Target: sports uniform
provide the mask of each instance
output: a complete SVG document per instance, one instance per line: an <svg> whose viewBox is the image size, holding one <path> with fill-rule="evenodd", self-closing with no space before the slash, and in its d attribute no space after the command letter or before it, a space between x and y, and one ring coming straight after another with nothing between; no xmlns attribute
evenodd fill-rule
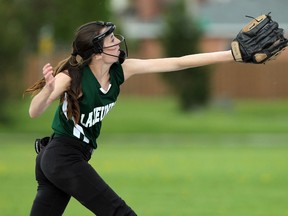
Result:
<svg viewBox="0 0 288 216"><path fill-rule="evenodd" d="M53 122L52 127L56 135L63 135L67 136L74 137L88 144L89 142L95 149L97 146L96 140L100 133L102 122L102 120L109 111L114 106L120 91L120 86L124 81L124 77L121 65L119 63L115 63L111 66L110 73L110 83L109 88L107 92L103 89L93 74L89 67L85 67L83 71L82 78L82 92L83 94L81 98L79 98L79 103L81 112L80 123L75 125L73 120L67 120L67 104L66 100L61 106L59 106L55 114Z"/></svg>
<svg viewBox="0 0 288 216"><path fill-rule="evenodd" d="M36 117L42 114L50 104L58 96L64 96L64 102L60 104L55 114L52 126L54 133L48 145L42 149L42 142L36 142L35 149L38 154L36 162L36 178L38 182L38 191L31 212L31 216L55 216L62 215L69 201L72 196L98 216L136 216L135 212L106 184L98 174L88 163L93 150L97 148L97 138L100 133L103 118L115 104L120 91L120 85L125 81L121 64L129 54L124 36L112 34L116 27L112 22L91 22L81 26L77 31L72 46L73 50L70 57L60 62L54 71L49 63L43 67L43 78L25 91L38 94L32 99L29 111L30 117ZM176 58L140 61L136 59L124 63L127 70L126 78L135 74L179 70L232 60L256 64L263 63L278 55L288 44L288 40L283 35L283 29L278 28L278 23L273 22L268 14L256 19L243 28L232 43L232 51L205 53L201 55L188 55ZM107 91L103 90L88 65L94 65L94 73L103 74L110 79L110 85ZM68 77L58 76L58 81L62 79L63 83L57 81L57 89L55 85L56 75L66 70L70 72L72 82L68 83ZM77 92L82 91L82 95L78 100L74 99L72 89ZM103 65L110 65L109 75ZM68 84L72 84L64 94L63 90L68 88ZM68 106L68 98L71 103L74 107ZM120 44L124 45L125 50L120 49ZM78 82L81 74L81 87ZM78 110L81 114L78 122ZM81 57L81 61L77 61L77 57ZM77 121L69 117L74 116ZM114 63L116 57L119 61ZM143 69L149 66L149 70Z"/></svg>
<svg viewBox="0 0 288 216"><path fill-rule="evenodd" d="M45 149L41 151L36 160L36 178L38 182L38 188L31 212L31 216L37 215L46 216L51 216L62 215L71 197L72 196L98 216L118 216L127 215L132 216L136 215L133 211L101 178L88 162L91 157L92 152L97 146L96 140L100 133L102 121L105 116L115 104L120 91L120 86L124 81L124 77L121 64L117 62L112 65L109 72L110 76L110 85L107 91L103 90L88 65L83 69L81 81L83 95L78 99L81 113L79 123L75 125L73 120L67 120L67 102L61 103L56 111L52 125L54 134L52 139Z"/></svg>

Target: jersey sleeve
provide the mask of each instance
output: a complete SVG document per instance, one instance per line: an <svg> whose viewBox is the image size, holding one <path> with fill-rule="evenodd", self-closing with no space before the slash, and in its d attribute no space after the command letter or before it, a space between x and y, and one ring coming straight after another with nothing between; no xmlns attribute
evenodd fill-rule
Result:
<svg viewBox="0 0 288 216"><path fill-rule="evenodd" d="M112 75L116 81L119 86L124 83L124 75L122 67L120 63L118 62L114 63L111 67L110 71L110 75Z"/></svg>

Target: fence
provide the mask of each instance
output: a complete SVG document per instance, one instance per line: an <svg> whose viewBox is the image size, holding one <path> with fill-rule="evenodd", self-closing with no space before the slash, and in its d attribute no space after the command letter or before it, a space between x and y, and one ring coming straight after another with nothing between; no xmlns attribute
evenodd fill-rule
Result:
<svg viewBox="0 0 288 216"><path fill-rule="evenodd" d="M287 52L282 54L276 61L272 61L264 65L257 65L234 63L235 62L219 64L213 66L214 70L211 74L211 94L212 98L227 98L236 99L243 98L266 99L279 99L288 98L288 69ZM148 74L146 75L140 75L130 78L122 87L122 94L132 96L130 95L143 96L163 96L172 94L168 86L161 77L161 74ZM31 56L28 61L25 71L25 85L29 85L41 77L41 69L44 63L44 61L35 56ZM56 64L56 59L52 63Z"/></svg>

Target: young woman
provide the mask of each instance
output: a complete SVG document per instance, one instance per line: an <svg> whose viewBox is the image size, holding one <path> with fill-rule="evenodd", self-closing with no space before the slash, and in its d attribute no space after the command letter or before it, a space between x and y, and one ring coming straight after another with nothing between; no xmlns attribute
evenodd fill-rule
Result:
<svg viewBox="0 0 288 216"><path fill-rule="evenodd" d="M114 35L115 25L107 22L92 22L83 25L77 30L73 44L73 52L69 58L61 62L54 70L48 62L43 68L44 78L25 91L32 92L34 96L30 104L29 113L32 118L38 117L50 106L52 102L60 98L60 103L56 111L52 125L53 133L48 145L38 153L36 164L36 178L38 182L38 191L31 210L31 216L53 216L62 215L69 201L71 195L98 216L131 216L136 214L105 182L91 166L88 162L94 149L97 149L97 138L100 134L101 122L105 116L115 104L120 91L120 85L132 76L138 74L176 71L188 68L223 62L234 61L230 50L226 51L189 55L181 57L142 60L138 59L126 59L126 52L120 49L121 44L126 44L124 37L120 35Z"/></svg>

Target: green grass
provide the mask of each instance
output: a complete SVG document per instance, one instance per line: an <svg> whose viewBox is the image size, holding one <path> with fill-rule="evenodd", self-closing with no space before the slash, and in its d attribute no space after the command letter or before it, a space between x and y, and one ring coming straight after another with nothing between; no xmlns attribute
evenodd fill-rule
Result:
<svg viewBox="0 0 288 216"><path fill-rule="evenodd" d="M236 101L229 104L217 104L212 105L206 109L199 110L189 113L181 113L178 108L176 102L170 98L140 98L140 99L120 97L116 105L104 119L103 128L103 132L112 133L211 133L287 133L288 111L288 101ZM13 124L9 125L0 123L0 132L10 132L11 130L22 133L50 133L50 127L54 111L57 104L55 104L43 115L36 119L29 119L28 112L29 102L27 97L25 100L10 104L7 107L9 115L13 117Z"/></svg>
<svg viewBox="0 0 288 216"><path fill-rule="evenodd" d="M236 101L228 106L214 105L204 110L199 110L188 114L184 114L178 111L176 102L168 98L147 99L121 98L116 106L104 120L102 136L98 139L99 147L95 152L90 162L115 191L141 216L188 216L193 215L212 216L287 216L288 166L288 142L288 101ZM35 156L33 142L36 137L49 134L54 105L39 119L30 119L27 114L29 103L25 100L19 106L19 102L10 104L9 114L13 116L13 124L0 123L0 216L20 216L28 215L36 192L36 182L34 178L34 166ZM76 201L72 199L65 212L64 216L88 216L93 215Z"/></svg>
<svg viewBox="0 0 288 216"><path fill-rule="evenodd" d="M188 215L241 216L245 215L254 216L269 216L273 215L284 216L288 213L287 201L288 181L287 167L288 161L288 147L285 141L288 137L284 134L270 135L264 134L242 135L242 141L237 138L241 136L232 134L224 135L216 134L212 135L150 134L135 135L129 134L103 135L99 148L94 154L91 163L101 175L138 214L147 216ZM34 137L30 135L15 135L11 137L1 133L1 138L4 144L0 144L0 211L2 216L28 215L33 200L36 192L36 183L34 179L34 163L35 155L32 143ZM69 204L64 215L71 216L88 216L93 215L73 199Z"/></svg>

